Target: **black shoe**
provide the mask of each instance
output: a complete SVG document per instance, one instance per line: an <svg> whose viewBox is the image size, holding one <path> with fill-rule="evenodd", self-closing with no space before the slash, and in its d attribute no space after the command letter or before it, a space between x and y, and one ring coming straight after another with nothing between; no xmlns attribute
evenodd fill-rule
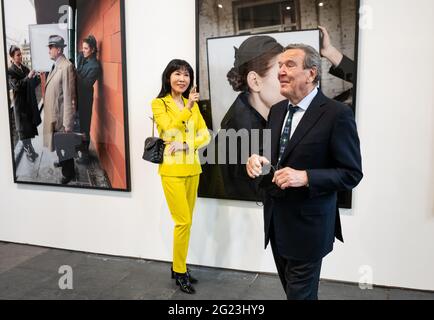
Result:
<svg viewBox="0 0 434 320"><path fill-rule="evenodd" d="M56 160L53 164L54 167L56 168L60 168L61 167L59 162L57 161Z"/></svg>
<svg viewBox="0 0 434 320"><path fill-rule="evenodd" d="M30 145L30 149L32 156L32 157L35 161L37 157L38 159L39 155L37 152L36 154L36 150L35 152L33 145L31 143Z"/></svg>
<svg viewBox="0 0 434 320"><path fill-rule="evenodd" d="M182 274L176 273L175 274L175 278L176 284L180 287L181 291L182 291L188 294L193 294L196 292L190 281L187 273Z"/></svg>
<svg viewBox="0 0 434 320"><path fill-rule="evenodd" d="M194 278L191 274L191 273L189 269L187 269L187 274L191 283L194 284L198 282L198 279ZM175 272L173 271L173 267L171 267L171 278L174 279L175 279Z"/></svg>
<svg viewBox="0 0 434 320"><path fill-rule="evenodd" d="M36 158L35 158L30 154L26 152L26 158L27 158L29 162L34 163Z"/></svg>
<svg viewBox="0 0 434 320"><path fill-rule="evenodd" d="M61 182L62 185L66 185L72 181L75 177L76 176L71 176L73 177L62 177Z"/></svg>
<svg viewBox="0 0 434 320"><path fill-rule="evenodd" d="M27 145L29 146L24 146L24 150L26 154L27 159L31 162L33 163L39 156L40 155L36 153L32 145Z"/></svg>
<svg viewBox="0 0 434 320"><path fill-rule="evenodd" d="M82 154L82 155L76 162L77 164L84 165L88 165L90 164L90 160L89 155L86 155Z"/></svg>

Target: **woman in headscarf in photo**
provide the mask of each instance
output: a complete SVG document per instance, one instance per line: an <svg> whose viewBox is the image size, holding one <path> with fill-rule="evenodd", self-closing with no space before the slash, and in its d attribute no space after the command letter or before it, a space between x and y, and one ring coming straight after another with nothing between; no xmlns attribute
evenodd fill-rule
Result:
<svg viewBox="0 0 434 320"><path fill-rule="evenodd" d="M35 92L36 88L40 83L40 78L34 70L30 71L23 63L23 59L21 49L13 44L8 52L11 60L11 65L8 69L8 79L9 85L13 92L13 103L16 129L19 137L23 144L24 151L28 160L33 163L39 156L34 149L31 140L38 135L37 127L42 123L38 107L38 103Z"/></svg>

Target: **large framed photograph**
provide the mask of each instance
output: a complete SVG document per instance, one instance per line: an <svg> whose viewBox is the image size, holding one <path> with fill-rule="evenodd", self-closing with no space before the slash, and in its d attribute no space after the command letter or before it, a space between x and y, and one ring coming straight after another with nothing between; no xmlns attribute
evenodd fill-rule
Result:
<svg viewBox="0 0 434 320"><path fill-rule="evenodd" d="M324 55L320 87L326 96L343 102L355 111L356 97L358 26L360 4L358 0L331 0L327 1L311 0L292 0L288 1L274 0L196 0L197 80L201 95L200 107L209 128L214 132L215 138L205 153L203 168L199 189L199 197L235 200L262 201L261 192L250 180L245 173L245 157L239 149L234 161L217 161L221 143L220 132L233 128L246 128L253 147L252 132L265 127L267 114L272 105L284 99L280 94L277 73L277 58L279 50L290 44L299 43L308 44L320 52L326 40L341 54L339 61ZM339 207L344 208L352 208L352 192L339 193ZM262 87L251 84L248 76L253 70L261 79ZM244 134L238 134L238 148ZM327 40L319 27L325 28ZM260 149L268 147L258 142ZM216 153L210 157L209 150Z"/></svg>
<svg viewBox="0 0 434 320"><path fill-rule="evenodd" d="M129 157L125 28L125 5L123 0L2 0L3 34L9 108L10 130L14 179L16 183L121 191L131 191Z"/></svg>

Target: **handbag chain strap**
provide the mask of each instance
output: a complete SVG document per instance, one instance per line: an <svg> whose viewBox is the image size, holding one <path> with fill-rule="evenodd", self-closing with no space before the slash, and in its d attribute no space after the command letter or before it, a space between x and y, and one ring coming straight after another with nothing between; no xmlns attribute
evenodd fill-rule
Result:
<svg viewBox="0 0 434 320"><path fill-rule="evenodd" d="M154 139L155 135L155 119L153 115L151 118L151 119L153 123L152 128L152 136ZM166 110L166 114L167 112L167 106L164 100L163 99L159 99L164 103Z"/></svg>

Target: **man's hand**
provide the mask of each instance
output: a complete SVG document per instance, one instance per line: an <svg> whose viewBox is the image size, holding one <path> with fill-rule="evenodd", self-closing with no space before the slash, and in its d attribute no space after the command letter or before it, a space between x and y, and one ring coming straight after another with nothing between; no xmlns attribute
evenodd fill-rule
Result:
<svg viewBox="0 0 434 320"><path fill-rule="evenodd" d="M29 79L33 79L36 75L36 71L33 70L29 72L28 77Z"/></svg>
<svg viewBox="0 0 434 320"><path fill-rule="evenodd" d="M276 184L280 189L284 190L288 188L297 188L304 187L308 185L308 179L307 172L305 171L294 170L294 169L288 167L283 169L276 171L272 182Z"/></svg>
<svg viewBox="0 0 434 320"><path fill-rule="evenodd" d="M270 162L267 158L259 156L260 155L252 155L248 160L246 164L246 169L248 174L250 178L254 179L258 177L262 174L262 169L263 165L266 165L270 163Z"/></svg>
<svg viewBox="0 0 434 320"><path fill-rule="evenodd" d="M72 128L68 128L64 126L62 126L62 128L56 132L65 133L72 133L73 131L73 129Z"/></svg>

